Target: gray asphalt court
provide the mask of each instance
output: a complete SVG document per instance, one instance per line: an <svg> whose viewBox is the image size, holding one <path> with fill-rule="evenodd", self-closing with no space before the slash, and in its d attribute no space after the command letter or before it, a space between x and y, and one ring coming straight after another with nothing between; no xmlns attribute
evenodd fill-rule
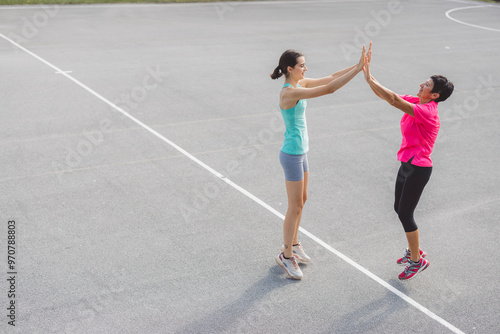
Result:
<svg viewBox="0 0 500 334"><path fill-rule="evenodd" d="M496 262L500 236L500 129L500 5L492 3L456 0L386 1L320 1L312 0L178 4L63 5L0 7L1 120L0 333L479 333L499 333L500 323L500 269ZM406 247L404 231L393 209L394 184L399 166L396 155L402 140L399 125L402 113L374 95L360 74L335 94L308 101L307 117L310 140L310 182L299 238L313 262L301 266L305 277L300 281L290 280L274 259L282 242L282 219L287 207L284 177L278 158L284 131L277 98L283 81L268 78L283 51L292 47L305 53L309 77L321 77L357 63L362 44L373 42L372 74L381 84L398 93L416 95L420 84L435 74L443 74L455 83L455 93L439 106L441 129L433 154L434 170L415 213L422 248L428 253L429 268L411 281L401 282L396 276L404 269L395 263Z"/></svg>

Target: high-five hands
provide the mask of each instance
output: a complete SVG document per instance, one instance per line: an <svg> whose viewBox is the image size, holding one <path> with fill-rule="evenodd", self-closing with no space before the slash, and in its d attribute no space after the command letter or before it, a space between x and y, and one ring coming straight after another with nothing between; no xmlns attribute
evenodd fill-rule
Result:
<svg viewBox="0 0 500 334"><path fill-rule="evenodd" d="M363 46L362 53L358 65L357 63L357 68L360 72L364 67L366 62L366 48L364 44Z"/></svg>
<svg viewBox="0 0 500 334"><path fill-rule="evenodd" d="M371 75L370 70L370 65L372 53L372 42L370 42L369 50L368 51L365 57L364 67L363 68L365 79L369 84L371 80L375 80L374 79Z"/></svg>

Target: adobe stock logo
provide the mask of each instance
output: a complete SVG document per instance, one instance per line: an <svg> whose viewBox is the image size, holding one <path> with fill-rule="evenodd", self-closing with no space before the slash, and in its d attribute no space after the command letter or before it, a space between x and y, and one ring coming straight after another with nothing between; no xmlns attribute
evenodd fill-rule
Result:
<svg viewBox="0 0 500 334"><path fill-rule="evenodd" d="M21 26L20 35L13 32L8 33L9 38L13 40L20 45L25 44L30 40L38 35L42 29L48 25L51 19L52 19L58 14L60 9L58 5L51 6L42 6L40 10L36 11L31 17L31 18L24 16L21 19Z"/></svg>
<svg viewBox="0 0 500 334"><path fill-rule="evenodd" d="M122 94L119 100L114 101L114 104L122 109L127 112L129 112L134 109L143 101L148 97L148 93L153 91L160 85L164 83L168 75L168 73L161 71L158 63L154 69L147 65L146 70L149 73L143 77L142 81L142 85L137 85L131 89L127 94Z"/></svg>
<svg viewBox="0 0 500 334"><path fill-rule="evenodd" d="M104 118L99 121L99 125L90 130L84 129L82 132L83 138L80 139L76 145L66 147L66 152L63 164L57 161L52 162L53 169L58 178L59 182L63 182L62 177L65 173L73 171L74 169L81 168L85 158L89 157L111 134L115 130L113 120L108 118ZM135 86L126 93L121 94L121 97L113 102L115 106L128 113L132 110L137 109L141 102L145 101L149 94L166 82L167 73L161 71L160 66L157 64L154 68L149 66L146 67L147 74L142 77L141 84Z"/></svg>
<svg viewBox="0 0 500 334"><path fill-rule="evenodd" d="M372 10L370 13L373 19L367 22L362 29L358 26L354 26L355 35L351 44L343 42L340 47L346 60L351 60L351 57L355 56L356 60L358 58L363 45L368 45L373 38L380 34L381 30L386 27L391 23L393 16L402 12L403 8L400 2L392 0L387 4L387 9L383 9L379 11Z"/></svg>
<svg viewBox="0 0 500 334"><path fill-rule="evenodd" d="M480 75L478 78L478 83L472 94L468 94L461 102L456 102L452 105L444 105L440 113L444 115L443 121L448 121L445 132L440 131L440 134L438 138L439 142L444 142L452 138L453 135L462 127L464 120L473 116L476 111L480 108L481 101L489 100L494 94L500 85L500 82L496 81L492 74Z"/></svg>
<svg viewBox="0 0 500 334"><path fill-rule="evenodd" d="M240 175L243 171L243 167L258 157L259 153L263 151L263 146L271 144L281 136L285 129L282 119L281 113L275 112L269 121L268 126L264 127L256 134L249 135L237 148L237 154L234 159L227 162L225 167L221 172L225 175L225 179ZM185 221L188 222L194 217L200 216L199 214L209 207L210 203L220 194L224 185L218 180L212 180L202 186L194 188L190 191L190 199L189 203L181 203L178 207Z"/></svg>
<svg viewBox="0 0 500 334"><path fill-rule="evenodd" d="M229 13L233 12L238 3L214 3L213 5L216 12L220 20L222 21L224 20L227 13Z"/></svg>

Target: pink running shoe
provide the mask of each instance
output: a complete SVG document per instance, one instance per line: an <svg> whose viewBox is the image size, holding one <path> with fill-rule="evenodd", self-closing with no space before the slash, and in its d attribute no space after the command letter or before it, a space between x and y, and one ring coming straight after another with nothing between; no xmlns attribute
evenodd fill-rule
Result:
<svg viewBox="0 0 500 334"><path fill-rule="evenodd" d="M411 258L411 253L409 249L407 247L402 258L398 259L397 262L398 265L406 265ZM420 256L425 258L427 255L428 254L421 249L419 249L420 251Z"/></svg>
<svg viewBox="0 0 500 334"><path fill-rule="evenodd" d="M398 277L401 280L409 280L413 278L419 273L424 270L429 266L429 261L421 257L419 261L417 262L413 262L410 260L408 261L404 270Z"/></svg>

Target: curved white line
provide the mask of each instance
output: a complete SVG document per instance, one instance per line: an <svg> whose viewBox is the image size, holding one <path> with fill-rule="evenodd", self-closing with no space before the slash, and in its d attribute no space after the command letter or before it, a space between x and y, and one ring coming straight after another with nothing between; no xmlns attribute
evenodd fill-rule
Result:
<svg viewBox="0 0 500 334"><path fill-rule="evenodd" d="M481 6L473 6L461 7L449 10L445 13L446 17L458 23L477 28L493 31L500 32L500 29L497 29L476 25L461 21L450 16L449 14L456 11L461 10L473 8L493 7L495 7L491 5L485 5Z"/></svg>

